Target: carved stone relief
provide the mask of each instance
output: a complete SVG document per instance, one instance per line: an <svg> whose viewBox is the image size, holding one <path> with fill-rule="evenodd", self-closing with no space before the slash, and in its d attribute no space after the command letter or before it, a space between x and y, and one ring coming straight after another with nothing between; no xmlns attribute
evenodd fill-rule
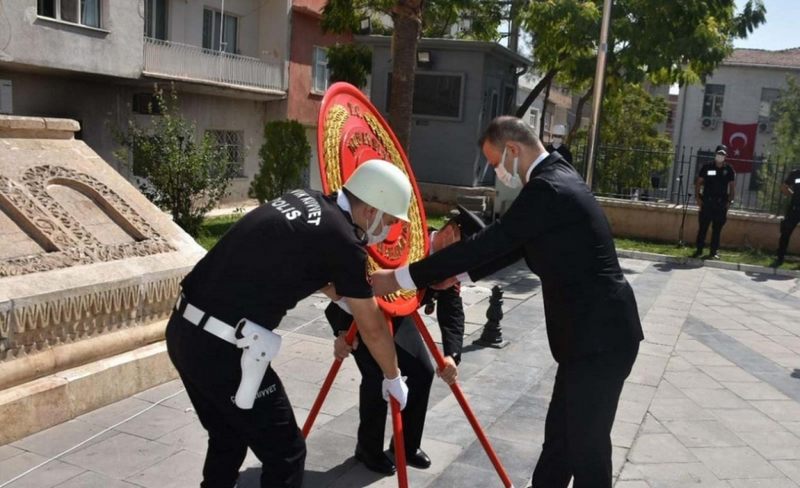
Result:
<svg viewBox="0 0 800 488"><path fill-rule="evenodd" d="M44 165L28 169L23 175L20 184L0 175L0 207L19 227L42 247L42 253L0 260L0 277L26 274L80 265L169 252L176 250L160 235L121 197L110 188L90 175L60 166ZM123 242L103 243L84 226L47 191L51 185L60 185L76 192L98 207L95 213L100 212L131 239L116 239Z"/></svg>

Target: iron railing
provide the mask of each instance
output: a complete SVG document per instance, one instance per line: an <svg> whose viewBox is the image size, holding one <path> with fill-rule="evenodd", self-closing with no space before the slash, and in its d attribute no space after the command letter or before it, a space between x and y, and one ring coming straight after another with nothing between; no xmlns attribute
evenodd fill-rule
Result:
<svg viewBox="0 0 800 488"><path fill-rule="evenodd" d="M208 82L235 87L240 87L268 91L285 92L287 85L285 63L279 62L268 62L255 58L224 52L210 50L195 46L152 38L145 36L144 51L144 74L188 81Z"/></svg>

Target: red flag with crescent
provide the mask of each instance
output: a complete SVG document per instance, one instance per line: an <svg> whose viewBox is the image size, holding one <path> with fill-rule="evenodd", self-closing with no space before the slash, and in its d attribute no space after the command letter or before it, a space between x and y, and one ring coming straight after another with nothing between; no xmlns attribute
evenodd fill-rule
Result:
<svg viewBox="0 0 800 488"><path fill-rule="evenodd" d="M753 171L753 161L758 123L748 124L737 124L724 122L723 127L722 144L727 145L727 161L734 169L738 173L748 173Z"/></svg>

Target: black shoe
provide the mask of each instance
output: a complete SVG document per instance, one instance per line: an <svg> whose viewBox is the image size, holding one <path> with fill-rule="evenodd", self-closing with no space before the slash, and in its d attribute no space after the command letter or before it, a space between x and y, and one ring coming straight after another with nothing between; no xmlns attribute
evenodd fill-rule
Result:
<svg viewBox="0 0 800 488"><path fill-rule="evenodd" d="M396 471L395 464L388 458L384 452L381 452L377 454L369 454L358 445L357 444L355 452L355 458L363 463L369 470L386 475L393 475Z"/></svg>
<svg viewBox="0 0 800 488"><path fill-rule="evenodd" d="M431 461L429 457L423 450L418 448L414 453L406 453L406 464L413 467L420 469L428 469L431 465ZM392 442L389 449L394 455L394 443Z"/></svg>
<svg viewBox="0 0 800 488"><path fill-rule="evenodd" d="M702 255L703 250L697 250L690 256L693 258L700 258Z"/></svg>
<svg viewBox="0 0 800 488"><path fill-rule="evenodd" d="M714 253L710 253L707 257L707 259L715 260L719 260L721 259L719 254L715 252Z"/></svg>
<svg viewBox="0 0 800 488"><path fill-rule="evenodd" d="M784 262L785 261L781 258L778 258L774 260L769 266L773 268L777 268L781 266Z"/></svg>

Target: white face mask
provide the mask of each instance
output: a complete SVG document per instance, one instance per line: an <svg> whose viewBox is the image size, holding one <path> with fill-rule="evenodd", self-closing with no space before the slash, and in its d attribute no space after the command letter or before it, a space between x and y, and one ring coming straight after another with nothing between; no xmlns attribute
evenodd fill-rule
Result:
<svg viewBox="0 0 800 488"><path fill-rule="evenodd" d="M723 163L725 160L725 156L719 154L715 156L715 162L719 163Z"/></svg>
<svg viewBox="0 0 800 488"><path fill-rule="evenodd" d="M390 231L390 226L382 224L384 213L383 211L378 211L375 218L368 228L366 232L367 244L372 245L383 242L387 237ZM377 234L376 231L379 225L381 225L381 229Z"/></svg>
<svg viewBox="0 0 800 488"><path fill-rule="evenodd" d="M562 144L563 138L559 137L554 137L552 142L552 146L556 149L558 149Z"/></svg>
<svg viewBox="0 0 800 488"><path fill-rule="evenodd" d="M515 157L513 161L513 168L512 172L508 172L504 166L507 150L505 147L499 164L494 168L495 170L497 179L506 186L513 189L521 188L523 186L522 181L518 173L518 168L519 158Z"/></svg>

